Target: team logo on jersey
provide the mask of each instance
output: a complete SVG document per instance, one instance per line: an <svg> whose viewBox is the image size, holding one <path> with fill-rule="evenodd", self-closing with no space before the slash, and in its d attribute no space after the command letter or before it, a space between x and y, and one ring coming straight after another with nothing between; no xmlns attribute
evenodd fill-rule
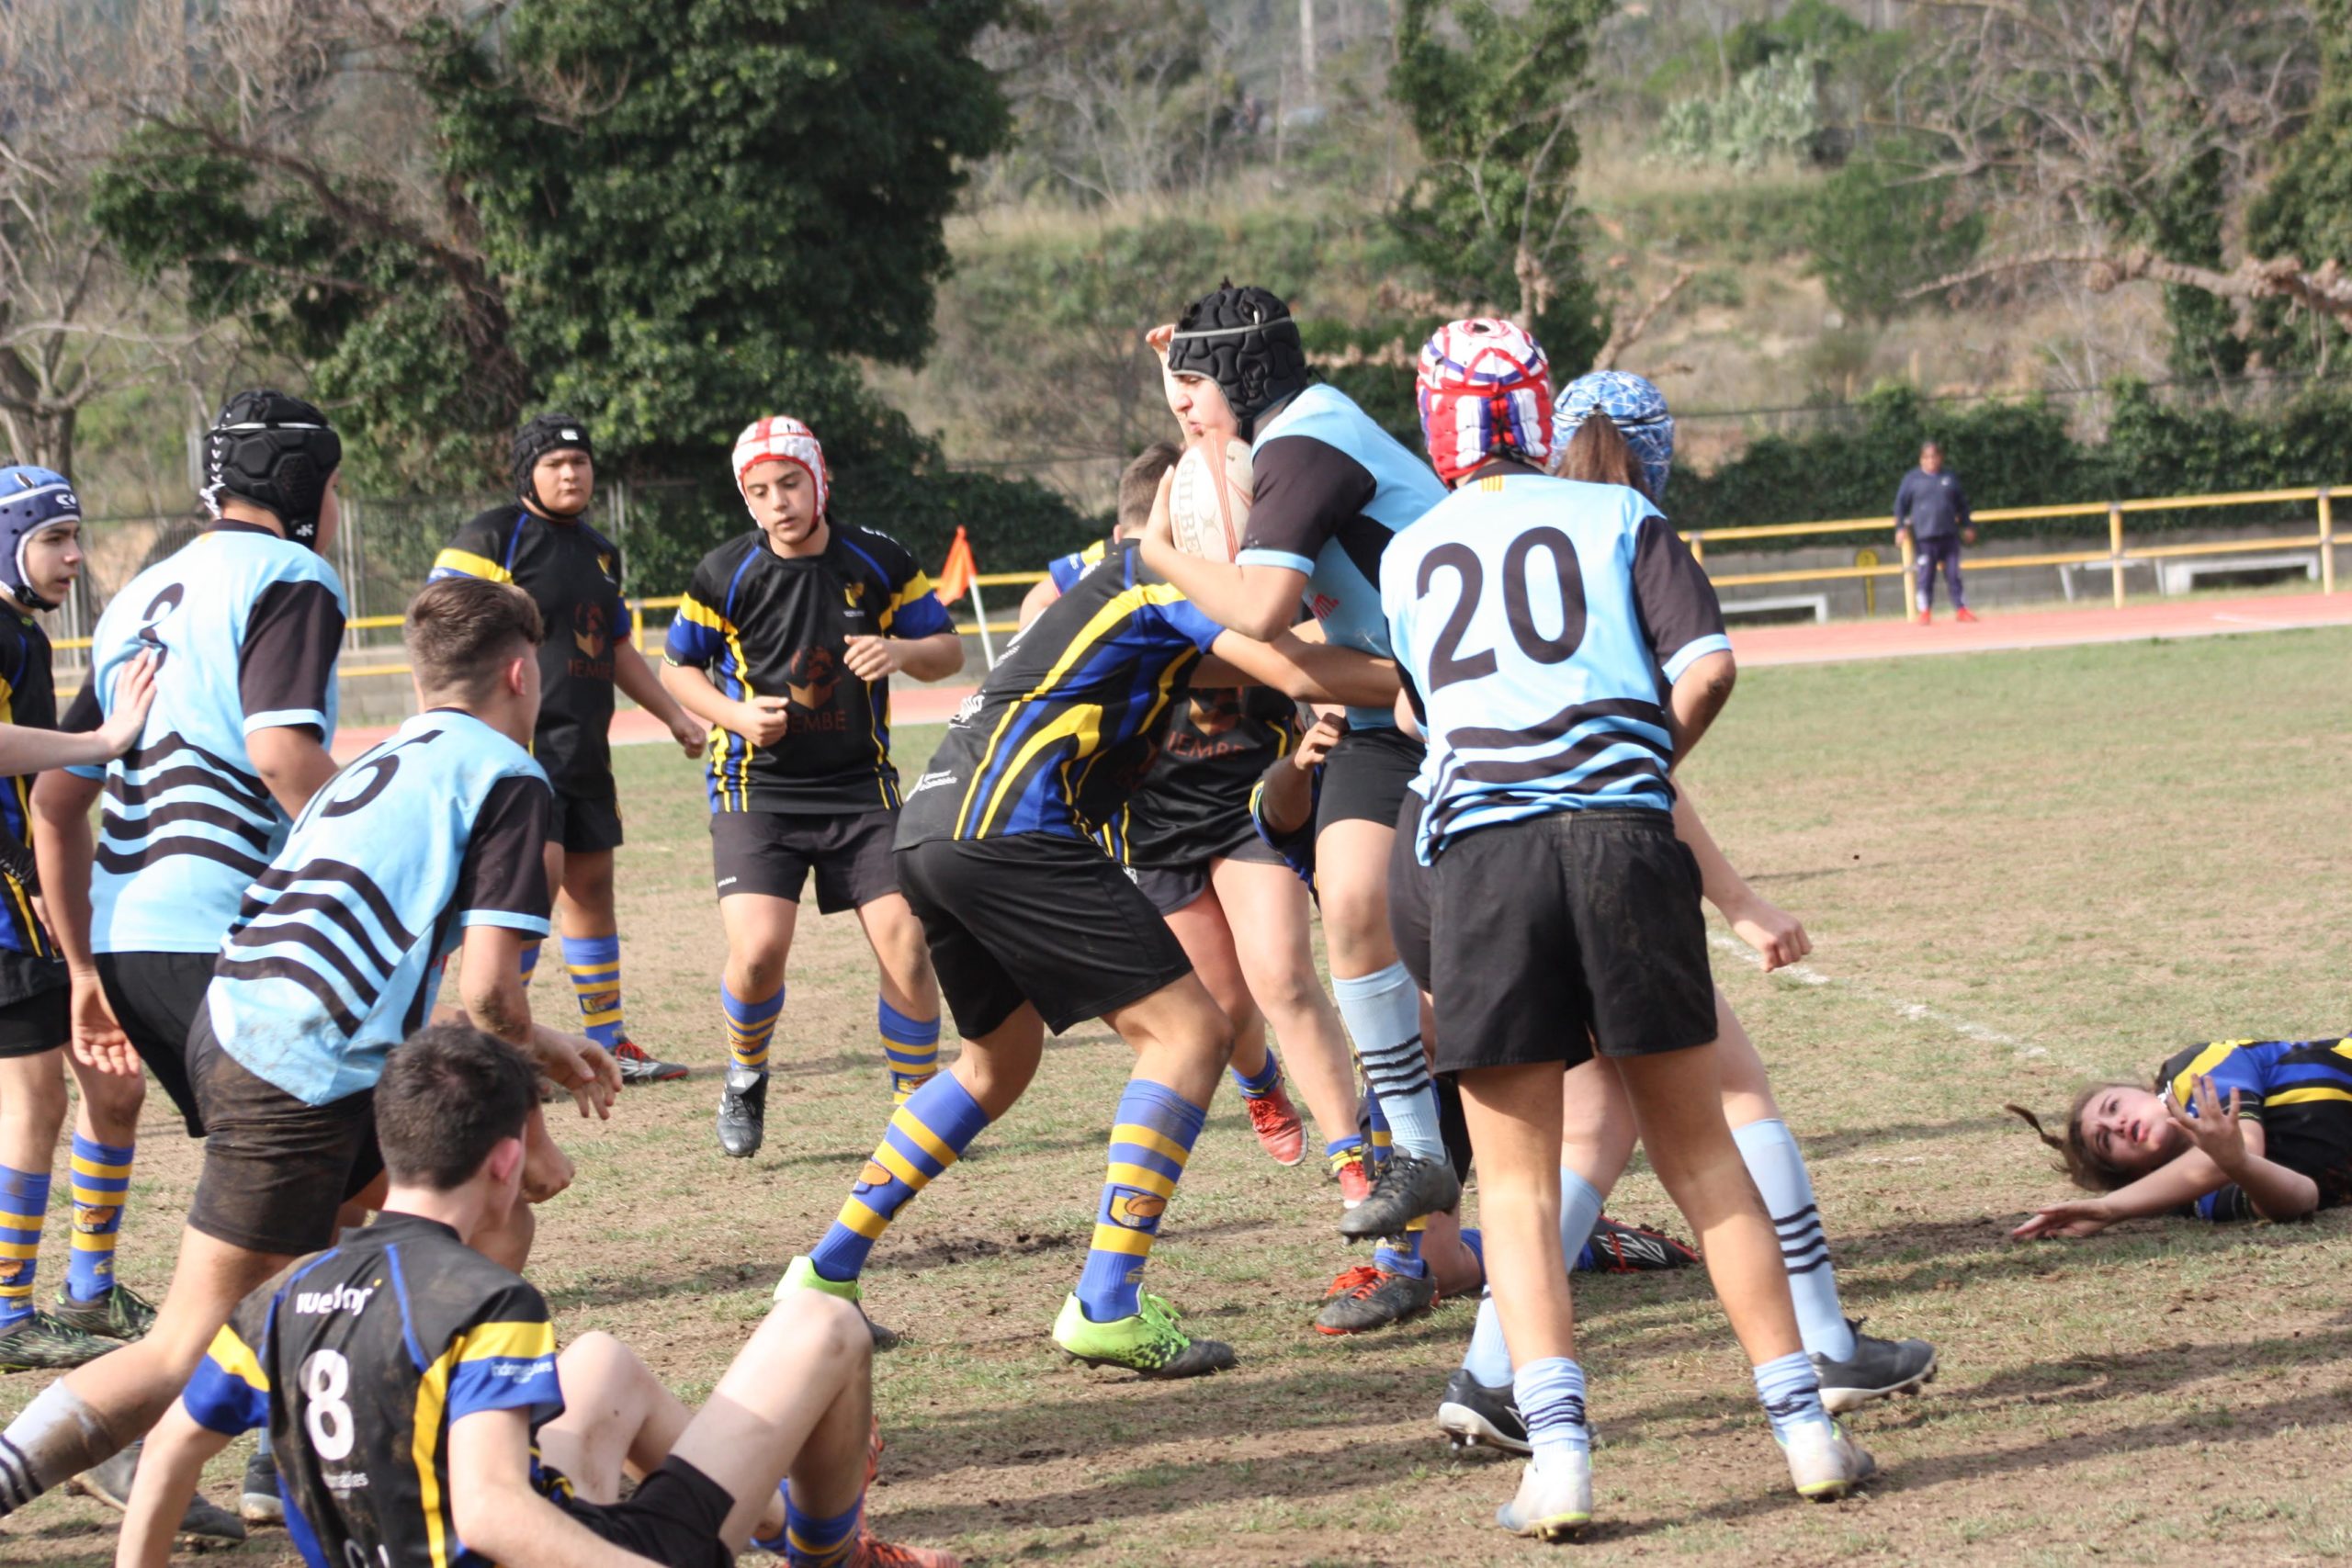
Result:
<svg viewBox="0 0 2352 1568"><path fill-rule="evenodd" d="M589 602L576 605L574 611L573 640L578 650L592 661L604 658L609 646L609 623L606 607L602 603Z"/></svg>
<svg viewBox="0 0 2352 1568"><path fill-rule="evenodd" d="M1311 611L1318 622L1326 620L1340 608L1340 603L1336 598L1327 594L1316 593L1310 601Z"/></svg>
<svg viewBox="0 0 2352 1568"><path fill-rule="evenodd" d="M608 552L599 552L596 558L600 572L609 580L616 581L616 562L615 555Z"/></svg>
<svg viewBox="0 0 2352 1568"><path fill-rule="evenodd" d="M812 644L797 651L786 666L786 691L791 701L811 710L831 707L840 677L839 660L830 648Z"/></svg>
<svg viewBox="0 0 2352 1568"><path fill-rule="evenodd" d="M1108 1221L1125 1228L1140 1229L1156 1223L1164 1213L1168 1200L1159 1195L1128 1189L1118 1189L1108 1205Z"/></svg>
<svg viewBox="0 0 2352 1568"><path fill-rule="evenodd" d="M1206 690L1194 689L1190 694L1190 721L1193 728L1207 736L1223 735L1238 726L1242 716L1242 697L1238 688L1218 688Z"/></svg>

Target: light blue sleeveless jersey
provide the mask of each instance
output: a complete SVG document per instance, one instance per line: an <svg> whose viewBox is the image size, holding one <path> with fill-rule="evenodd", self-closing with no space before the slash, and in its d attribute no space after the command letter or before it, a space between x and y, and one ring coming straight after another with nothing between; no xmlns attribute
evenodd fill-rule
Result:
<svg viewBox="0 0 2352 1568"><path fill-rule="evenodd" d="M1359 513L1378 528L1341 525L1309 556L1295 549L1246 546L1236 558L1238 564L1284 567L1307 574L1307 602L1330 643L1385 657L1389 654L1388 630L1381 607L1377 564L1386 542L1378 531L1391 536L1410 525L1446 497L1446 489L1425 461L1412 454L1337 389L1319 382L1302 391L1258 431L1252 444L1253 465L1270 443L1295 435L1317 440L1345 455L1370 474L1376 488ZM1375 708L1350 708L1349 720L1354 728L1394 728L1393 712Z"/></svg>
<svg viewBox="0 0 2352 1568"><path fill-rule="evenodd" d="M92 660L102 711L111 713L114 682L125 666L149 648L164 650L155 699L136 747L104 768L74 767L77 776L107 780L91 885L93 946L99 953L213 951L234 919L244 890L283 844L288 823L249 759L245 736L264 728L313 725L331 746L337 718L334 683L327 682L323 709L247 714L241 690L241 655L249 618L261 596L279 584L315 582L325 586L347 615L347 600L332 565L307 547L254 529L207 530L171 557L141 571L111 598L92 636Z"/></svg>
<svg viewBox="0 0 2352 1568"><path fill-rule="evenodd" d="M541 939L550 931L547 912L459 905L467 851L494 790L510 778L547 783L543 771L522 747L470 714L436 709L418 716L338 773L308 805L276 858L247 893L206 996L211 1025L223 1048L248 1070L310 1104L323 1104L374 1086L390 1049L424 1021L434 1005L446 959L469 924L496 924Z"/></svg>
<svg viewBox="0 0 2352 1568"><path fill-rule="evenodd" d="M1662 690L1705 653L1728 649L1719 606L1702 570L1655 507L1634 490L1524 474L1472 480L1395 538L1382 561L1382 591L1395 654L1422 702L1429 750L1414 786L1427 804L1416 849L1425 864L1452 835L1527 818L1600 806L1672 811L1672 747Z"/></svg>

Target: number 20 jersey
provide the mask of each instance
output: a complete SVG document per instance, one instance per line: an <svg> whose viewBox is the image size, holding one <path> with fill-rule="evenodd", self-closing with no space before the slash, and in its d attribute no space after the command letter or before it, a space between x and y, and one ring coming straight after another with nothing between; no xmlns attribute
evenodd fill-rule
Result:
<svg viewBox="0 0 2352 1568"><path fill-rule="evenodd" d="M336 775L309 802L274 863L253 882L216 965L205 1004L220 1045L246 1069L309 1104L320 1105L374 1087L389 1052L424 1021L435 1000L444 963L466 925L503 925L535 940L549 933L544 847L553 798L543 771L518 744L469 713L436 708L416 716Z"/></svg>
<svg viewBox="0 0 2352 1568"><path fill-rule="evenodd" d="M1427 804L1415 852L1429 864L1452 835L1545 814L1600 806L1671 811L1671 739L1660 691L1702 655L1729 649L1718 601L1702 568L1655 506L1633 489L1517 474L1471 480L1394 538L1381 559L1382 598L1393 650L1420 707L1430 748L1414 786Z"/></svg>

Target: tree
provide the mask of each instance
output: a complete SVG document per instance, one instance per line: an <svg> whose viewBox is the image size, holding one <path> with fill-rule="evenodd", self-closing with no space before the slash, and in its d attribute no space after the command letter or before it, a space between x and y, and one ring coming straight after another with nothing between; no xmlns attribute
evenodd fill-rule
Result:
<svg viewBox="0 0 2352 1568"><path fill-rule="evenodd" d="M1830 301L1848 315L1884 323L1915 301L1911 292L1917 285L1957 270L1973 259L1983 242L1986 221L1981 213L1958 211L1950 179L1917 177L1876 157L1857 159L1822 184L1807 224L1812 272L1822 279Z"/></svg>
<svg viewBox="0 0 2352 1568"><path fill-rule="evenodd" d="M288 343L382 476L441 484L495 471L505 432L528 405L562 404L598 423L605 448L641 469L693 471L758 412L807 416L846 462L906 462L921 443L864 390L854 359L913 365L930 344L933 288L949 263L942 229L971 160L1001 143L1008 125L1001 96L970 49L1007 0L682 0L659 7L621 0L314 0L277 13L276 51L239 54L217 38L198 40L193 89L114 159L98 197L97 220L149 273L177 272L200 312L243 319Z"/></svg>
<svg viewBox="0 0 2352 1568"><path fill-rule="evenodd" d="M2250 204L2245 240L2246 252L2256 258L2292 258L2298 263L2352 265L2352 0L2311 0L2322 76L2316 100L2303 130L2285 146L2270 181ZM2265 299L2257 306L2255 344L2267 361L2325 367L2331 350L2342 343L2347 327L2345 312L2306 308L2290 299Z"/></svg>
<svg viewBox="0 0 2352 1568"><path fill-rule="evenodd" d="M1585 84L1594 29L1609 9L1609 0L1532 0L1521 14L1509 16L1486 0L1401 0L1389 93L1407 112L1427 162L1394 211L1392 220L1439 292L1485 303L1533 331L1562 376L1583 368L1607 337L1605 315L1579 254L1573 179L1581 153L1571 115L1577 93ZM1457 49L1438 33L1440 15L1450 17L1463 41Z"/></svg>

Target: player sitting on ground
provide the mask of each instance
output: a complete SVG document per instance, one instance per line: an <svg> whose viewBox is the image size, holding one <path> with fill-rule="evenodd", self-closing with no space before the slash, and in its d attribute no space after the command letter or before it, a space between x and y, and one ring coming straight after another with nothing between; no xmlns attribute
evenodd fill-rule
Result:
<svg viewBox="0 0 2352 1568"><path fill-rule="evenodd" d="M371 1100L388 1054L431 1011L446 958L462 943L464 1008L477 1024L530 1053L601 1114L620 1085L614 1063L591 1043L533 1025L519 967L520 946L548 932L547 825L550 804L545 775L525 750L537 708L537 612L520 590L471 578L430 583L409 607L405 635L420 713L327 784L296 821L280 853L249 888L190 1034L187 1062L209 1138L170 1289L148 1336L52 1382L0 1436L0 1507L9 1510L130 1445L167 1408L235 1303L288 1259L331 1241L340 1204L381 1190ZM530 1195L548 1197L568 1183L571 1168L535 1119ZM515 1267L528 1251L530 1213L519 1207L478 1240ZM119 1046L104 1065L135 1074L139 1059Z"/></svg>
<svg viewBox="0 0 2352 1568"><path fill-rule="evenodd" d="M80 573L80 505L66 478L45 468L14 466L0 469L0 1371L68 1369L102 1355L144 1328L108 1311L116 1292L114 1262L144 1082L96 1072L64 1050L70 1032L67 972L40 918L29 799L34 775L45 768L104 763L136 743L153 696L153 659L137 659L123 671L111 719L93 734L57 733L51 645L35 615L62 604ZM38 1308L34 1286L57 1143L68 1114L67 1068L80 1089L72 1155L73 1227L69 1269L53 1314Z"/></svg>
<svg viewBox="0 0 2352 1568"><path fill-rule="evenodd" d="M1418 394L1430 456L1452 495L1393 541L1380 562L1381 594L1400 672L1429 739L1413 860L1430 868L1428 972L1437 1017L1437 1070L1457 1072L1480 1170L1487 1260L1532 1453L1516 1498L1497 1515L1504 1529L1555 1540L1591 1517L1590 1444L1560 1227L1564 1072L1595 1053L1611 1059L1647 1133L1651 1164L1694 1232L1799 1493L1815 1498L1841 1496L1872 1467L1827 1415L1799 1332L1773 1228L1723 1115L1699 874L1673 830L1671 778L1729 697L1735 668L1713 588L1687 547L1638 491L1546 478L1552 399L1543 351L1515 324L1490 319L1450 323L1423 348Z"/></svg>
<svg viewBox="0 0 2352 1568"><path fill-rule="evenodd" d="M1230 1053L1231 1030L1156 908L1090 837L1137 788L1188 685L1273 684L1300 698L1393 703L1394 668L1359 653L1301 641L1285 631L1271 645L1224 631L1143 562L1132 543L1114 549L1016 639L953 722L902 813L896 843L900 882L925 929L935 970L965 1043L956 1062L899 1107L831 1228L809 1256L794 1258L779 1289L808 1286L851 1298L869 1251L900 1210L1016 1102L1038 1067L1045 1033L1100 1016L1136 1050L1136 1066L1116 1110L1092 1248L1053 1334L1071 1356L1157 1377L1194 1376L1232 1365L1229 1347L1186 1337L1165 1300L1140 1292L1141 1272ZM1164 479L1154 513L1167 506Z"/></svg>
<svg viewBox="0 0 2352 1568"><path fill-rule="evenodd" d="M831 519L828 472L817 437L799 421L779 416L756 422L738 435L731 460L738 487L757 526L704 557L668 632L662 682L683 706L711 725L707 778L715 879L729 950L720 992L730 1058L718 1113L718 1140L726 1156L749 1158L763 1144L769 1049L786 998L786 970L803 888L813 868L820 913L854 909L878 963L877 1025L895 1102L901 1103L936 1072L940 999L919 924L899 890L890 844L902 795L890 745L890 674L900 670L920 680L941 680L963 667L962 641L919 564L895 538Z"/></svg>
<svg viewBox="0 0 2352 1568"><path fill-rule="evenodd" d="M2151 1089L2122 1081L2092 1085L2078 1093L2067 1115L2064 1136L2049 1134L2030 1111L2008 1104L2059 1156L2075 1185L2102 1196L2047 1205L2011 1234L2018 1238L2089 1236L2122 1219L2188 1213L2210 1221L2286 1220L2352 1202L2352 1038L2308 1041L2226 1041L2188 1047L2160 1065Z"/></svg>
<svg viewBox="0 0 2352 1568"><path fill-rule="evenodd" d="M311 1568L379 1562L473 1568L725 1568L748 1542L780 1553L789 1564L872 1568L954 1568L953 1557L876 1542L862 1519L872 1427L867 1335L854 1307L808 1292L774 1307L698 1414L689 1412L624 1345L604 1334L584 1335L559 1357L547 1303L534 1287L473 1246L521 1213L526 1130L539 1117L532 1065L508 1044L468 1027L429 1027L394 1050L376 1091L376 1127L390 1184L382 1218L322 1252L297 1260L241 1302L154 1436L118 1549L117 1568L164 1568L173 1519L205 1462L242 1431L266 1427L284 1460L289 1529ZM633 1496L617 1500L624 1472L639 1479Z"/></svg>

